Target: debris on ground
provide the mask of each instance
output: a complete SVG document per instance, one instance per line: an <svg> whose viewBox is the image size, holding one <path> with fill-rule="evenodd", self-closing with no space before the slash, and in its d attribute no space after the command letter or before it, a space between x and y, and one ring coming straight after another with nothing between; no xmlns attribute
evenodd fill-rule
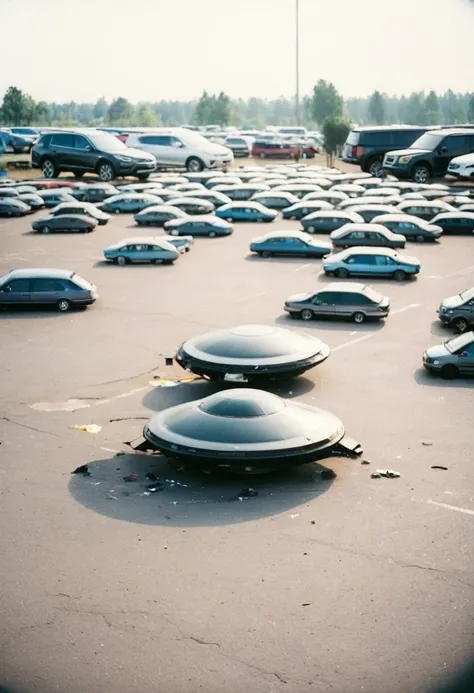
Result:
<svg viewBox="0 0 474 693"><path fill-rule="evenodd" d="M83 431L91 434L95 434L99 433L102 429L102 426L101 426L97 424L88 424L86 425L76 425L73 427L76 431L77 430Z"/></svg>
<svg viewBox="0 0 474 693"><path fill-rule="evenodd" d="M122 456L126 454L125 452L121 451L120 451L116 453L115 456L116 457Z"/></svg>
<svg viewBox="0 0 474 693"><path fill-rule="evenodd" d="M109 420L110 423L117 422L132 420L148 420L149 418L150 417L142 416L131 416L129 417L125 417L113 418Z"/></svg>
<svg viewBox="0 0 474 693"><path fill-rule="evenodd" d="M433 444L432 442L422 441L422 445L425 446L432 446Z"/></svg>
<svg viewBox="0 0 474 693"><path fill-rule="evenodd" d="M258 492L254 489L249 487L250 488L245 488L240 491L239 496L240 497L247 498L254 497L258 496Z"/></svg>
<svg viewBox="0 0 474 693"><path fill-rule="evenodd" d="M361 461L361 465L369 465L371 463L370 460L366 459L362 459Z"/></svg>
<svg viewBox="0 0 474 693"><path fill-rule="evenodd" d="M299 518L299 513L295 513L297 514L290 514L290 518L293 519L297 518L298 516Z"/></svg>
<svg viewBox="0 0 474 693"><path fill-rule="evenodd" d="M154 473L150 472L146 474L146 479L150 481L158 481L158 478Z"/></svg>
<svg viewBox="0 0 474 693"><path fill-rule="evenodd" d="M431 468L434 469L444 470L448 470L448 467L441 465L432 465Z"/></svg>
<svg viewBox="0 0 474 693"><path fill-rule="evenodd" d="M303 608L304 607L309 606L312 604L310 603L302 603Z"/></svg>
<svg viewBox="0 0 474 693"><path fill-rule="evenodd" d="M88 465L81 465L71 472L71 474L76 474L86 476L90 476L91 474L89 470L88 469Z"/></svg>
<svg viewBox="0 0 474 693"><path fill-rule="evenodd" d="M138 481L138 474L134 472L131 473L123 477L123 481L128 482L133 482Z"/></svg>
<svg viewBox="0 0 474 693"><path fill-rule="evenodd" d="M380 477L389 478L398 478L402 475L400 473L394 470L386 469L388 470L381 470L379 469L377 470L371 474L371 478L382 478Z"/></svg>
<svg viewBox="0 0 474 693"><path fill-rule="evenodd" d="M147 491L150 493L155 493L163 490L163 485L154 483L156 484L151 484L147 486Z"/></svg>
<svg viewBox="0 0 474 693"><path fill-rule="evenodd" d="M311 520L311 524L314 525L316 524L316 521L315 520Z"/></svg>
<svg viewBox="0 0 474 693"><path fill-rule="evenodd" d="M321 479L324 480L329 480L334 478L337 476L335 472L331 469L325 469L321 471Z"/></svg>
<svg viewBox="0 0 474 693"><path fill-rule="evenodd" d="M179 378L170 379L164 378L158 375L154 376L152 381L149 381L149 384L154 387L173 387L182 384L190 383L197 379L201 379L199 376L177 377Z"/></svg>

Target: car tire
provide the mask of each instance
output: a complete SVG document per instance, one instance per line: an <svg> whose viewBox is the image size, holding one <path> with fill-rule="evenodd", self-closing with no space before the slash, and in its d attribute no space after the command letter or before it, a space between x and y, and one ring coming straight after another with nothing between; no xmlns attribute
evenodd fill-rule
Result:
<svg viewBox="0 0 474 693"><path fill-rule="evenodd" d="M216 232L215 231L211 231L208 233L208 237L212 238L216 236Z"/></svg>
<svg viewBox="0 0 474 693"><path fill-rule="evenodd" d="M98 166L97 171L99 178L102 182L109 182L114 179L116 175L114 167L108 161L102 161Z"/></svg>
<svg viewBox="0 0 474 693"><path fill-rule="evenodd" d="M118 256L116 259L116 264L121 265L119 266L124 266L129 263L128 262L127 258L124 256Z"/></svg>
<svg viewBox="0 0 474 693"><path fill-rule="evenodd" d="M266 158L266 154L264 152L260 152L259 157L261 159L262 159Z"/></svg>
<svg viewBox="0 0 474 693"><path fill-rule="evenodd" d="M420 234L415 237L416 242L421 243L423 243L425 239L423 235L421 234Z"/></svg>
<svg viewBox="0 0 474 693"><path fill-rule="evenodd" d="M396 270L393 274L393 278L397 281L402 281L406 280L407 276L406 272L402 270Z"/></svg>
<svg viewBox="0 0 474 693"><path fill-rule="evenodd" d="M66 312L70 309L71 305L70 301L66 299L62 299L58 301L56 305L58 310L61 312Z"/></svg>
<svg viewBox="0 0 474 693"><path fill-rule="evenodd" d="M304 230L309 233L314 233L315 229L315 227L314 226L310 226L305 229Z"/></svg>
<svg viewBox="0 0 474 693"><path fill-rule="evenodd" d="M120 214L120 209L116 208L117 209L113 210L115 214Z"/></svg>
<svg viewBox="0 0 474 693"><path fill-rule="evenodd" d="M196 157L191 157L187 160L186 165L186 167L187 171L192 172L199 172L203 170L204 168L204 164L200 158Z"/></svg>
<svg viewBox="0 0 474 693"><path fill-rule="evenodd" d="M457 378L459 374L457 367L451 364L450 364L443 366L440 371L440 375L443 379L447 379L451 380Z"/></svg>
<svg viewBox="0 0 474 693"><path fill-rule="evenodd" d="M175 236L179 236L179 230L175 229L173 229L170 231L170 235Z"/></svg>
<svg viewBox="0 0 474 693"><path fill-rule="evenodd" d="M302 320L307 321L311 320L313 317L313 312L309 309L305 309L300 312L300 316Z"/></svg>
<svg viewBox="0 0 474 693"><path fill-rule="evenodd" d="M148 174L140 174L137 176L140 181L146 181L149 177L150 174L146 173Z"/></svg>
<svg viewBox="0 0 474 693"><path fill-rule="evenodd" d="M337 268L334 273L336 277L341 278L348 278L349 276L349 272L347 269L343 268Z"/></svg>
<svg viewBox="0 0 474 693"><path fill-rule="evenodd" d="M47 234L50 233L51 230L50 227L46 226L43 226L41 229L41 233Z"/></svg>
<svg viewBox="0 0 474 693"><path fill-rule="evenodd" d="M431 178L431 169L427 165L419 164L414 167L412 173L411 177L414 182L423 184L428 182Z"/></svg>
<svg viewBox="0 0 474 693"><path fill-rule="evenodd" d="M157 258L153 261L153 264L158 265L164 264L165 261L163 259Z"/></svg>
<svg viewBox="0 0 474 693"><path fill-rule="evenodd" d="M360 324L364 322L366 317L365 314L359 311L360 312L356 312L352 315L352 319L356 324Z"/></svg>
<svg viewBox="0 0 474 693"><path fill-rule="evenodd" d="M230 223L234 222L233 221L233 219L231 218L227 218L226 221Z"/></svg>
<svg viewBox="0 0 474 693"><path fill-rule="evenodd" d="M379 159L373 159L368 165L367 171L373 176L378 178L382 177L383 173L382 161Z"/></svg>
<svg viewBox="0 0 474 693"><path fill-rule="evenodd" d="M52 159L47 158L42 161L42 173L45 178L50 179L56 178L58 174L58 170L54 163Z"/></svg>
<svg viewBox="0 0 474 693"><path fill-rule="evenodd" d="M271 256L271 252L267 251L263 251L261 254L262 257L265 258L270 258Z"/></svg>
<svg viewBox="0 0 474 693"><path fill-rule="evenodd" d="M83 177L85 172L86 171L76 171L75 173L74 171L74 176L79 179Z"/></svg>
<svg viewBox="0 0 474 693"><path fill-rule="evenodd" d="M467 332L470 326L468 321L467 319L462 317L459 317L454 319L451 323L452 327L458 332L462 333Z"/></svg>

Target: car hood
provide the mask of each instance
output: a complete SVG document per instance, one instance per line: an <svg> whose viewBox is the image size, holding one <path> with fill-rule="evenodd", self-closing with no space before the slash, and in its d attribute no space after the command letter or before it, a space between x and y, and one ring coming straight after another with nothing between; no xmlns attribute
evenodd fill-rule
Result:
<svg viewBox="0 0 474 693"><path fill-rule="evenodd" d="M311 246L320 248L324 248L331 252L332 248L332 243L326 241L312 240L310 243Z"/></svg>
<svg viewBox="0 0 474 693"><path fill-rule="evenodd" d="M309 298L311 295L310 293L296 293L298 294L294 294L289 297L288 298L286 302L289 303L296 302L300 302L305 300Z"/></svg>
<svg viewBox="0 0 474 693"><path fill-rule="evenodd" d="M141 150L133 148L128 148L124 150L115 150L108 152L113 155L129 157L134 159L138 159L151 161L155 161L155 157L153 155Z"/></svg>
<svg viewBox="0 0 474 693"><path fill-rule="evenodd" d="M444 344L440 344L428 348L425 353L430 358L438 358L450 355L449 351Z"/></svg>
<svg viewBox="0 0 474 693"><path fill-rule="evenodd" d="M461 306L464 302L460 295L455 295L442 300L440 306L447 309L454 308Z"/></svg>
<svg viewBox="0 0 474 693"><path fill-rule="evenodd" d="M396 258L400 263L419 266L420 262L418 258L412 256L408 256L404 255Z"/></svg>
<svg viewBox="0 0 474 693"><path fill-rule="evenodd" d="M390 155L401 156L416 155L426 153L431 153L431 151L430 150L422 149L416 149L406 148L408 149L397 150L391 151L386 154Z"/></svg>
<svg viewBox="0 0 474 693"><path fill-rule="evenodd" d="M206 149L207 153L212 156L216 155L223 156L233 153L229 147L217 144L211 144L210 143L209 148Z"/></svg>

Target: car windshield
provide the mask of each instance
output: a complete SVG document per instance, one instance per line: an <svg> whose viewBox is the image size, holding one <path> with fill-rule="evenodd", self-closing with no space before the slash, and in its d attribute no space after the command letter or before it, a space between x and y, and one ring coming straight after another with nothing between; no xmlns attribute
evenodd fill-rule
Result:
<svg viewBox="0 0 474 693"><path fill-rule="evenodd" d="M415 142L411 144L409 148L417 149L421 149L433 151L440 144L444 137L443 135L427 132L417 139Z"/></svg>
<svg viewBox="0 0 474 693"><path fill-rule="evenodd" d="M80 276L76 274L74 274L72 278L75 284L76 284L81 288L85 290L90 290L92 287L91 283L86 280Z"/></svg>
<svg viewBox="0 0 474 693"><path fill-rule="evenodd" d="M88 134L88 136L91 141L97 149L107 151L121 151L127 149L126 145L122 142L116 137L110 134L106 133Z"/></svg>
<svg viewBox="0 0 474 693"><path fill-rule="evenodd" d="M452 339L445 342L444 345L451 354L466 346L472 342L472 336L469 332L458 336Z"/></svg>
<svg viewBox="0 0 474 693"><path fill-rule="evenodd" d="M470 288L470 289L465 290L459 294L460 298L463 300L469 300L472 298L474 298L474 288Z"/></svg>
<svg viewBox="0 0 474 693"><path fill-rule="evenodd" d="M369 287L365 287L363 293L371 300L377 303L381 301L382 297L382 296L375 291Z"/></svg>

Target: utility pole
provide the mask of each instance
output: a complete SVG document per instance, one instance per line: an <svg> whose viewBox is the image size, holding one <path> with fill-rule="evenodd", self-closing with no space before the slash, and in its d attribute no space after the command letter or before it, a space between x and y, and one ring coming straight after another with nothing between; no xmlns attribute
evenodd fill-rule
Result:
<svg viewBox="0 0 474 693"><path fill-rule="evenodd" d="M296 80L295 111L296 117L296 123L299 127L300 123L300 104L299 81L299 0L295 0L295 27L296 31L295 42L296 53L295 58L295 68L296 72L295 76Z"/></svg>

